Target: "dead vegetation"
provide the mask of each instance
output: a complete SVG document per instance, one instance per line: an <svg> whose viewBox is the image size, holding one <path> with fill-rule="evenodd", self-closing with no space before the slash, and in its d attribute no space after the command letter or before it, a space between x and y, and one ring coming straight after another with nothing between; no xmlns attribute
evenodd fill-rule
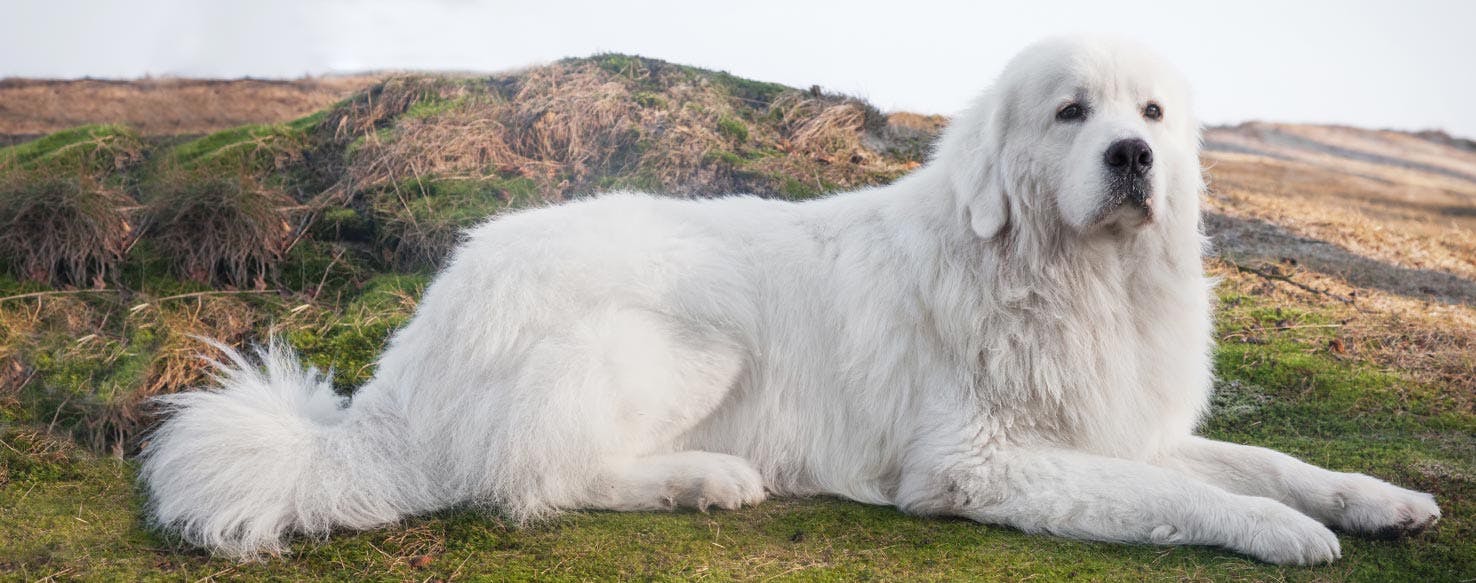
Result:
<svg viewBox="0 0 1476 583"><path fill-rule="evenodd" d="M490 78L395 77L387 80L329 113L323 124L344 151L343 179L329 192L362 208L380 227L380 235L398 265L433 264L456 242L456 232L492 212L623 188L696 196L742 192L795 199L888 181L916 165L925 153L929 118L908 119L894 127L879 111L859 100L740 80L722 74L622 55L603 55Z"/></svg>
<svg viewBox="0 0 1476 583"><path fill-rule="evenodd" d="M134 230L125 210L132 205L132 200L84 176L52 175L41 177L25 174L12 174L0 179L0 254L7 258L10 269L25 278L53 285L78 285L100 287L115 279L118 269L133 238Z"/></svg>
<svg viewBox="0 0 1476 583"><path fill-rule="evenodd" d="M154 180L145 214L149 240L155 252L165 258L178 276L197 282L265 289L269 278L274 278L279 265L298 237L303 226L293 224L290 210L296 207L293 201L278 190L265 187L250 175L223 176L195 171L172 171Z"/></svg>
<svg viewBox="0 0 1476 583"><path fill-rule="evenodd" d="M206 134L247 124L280 123L320 110L378 81L380 74L308 78L286 81L253 79L219 80L163 78L125 81L90 79L72 80L0 79L0 136L38 136L90 124L123 124L146 136Z"/></svg>
<svg viewBox="0 0 1476 583"><path fill-rule="evenodd" d="M710 194L744 192L766 195L786 195L783 182L764 161L769 158L797 158L822 177L814 192L863 184L898 173L911 158L897 160L869 143L885 142L886 117L865 103L847 98L777 88L755 100L702 71L656 61L611 55L560 63L503 77L451 80L415 78L393 78L328 117L338 137L353 139L347 176L354 190L367 191L410 179L470 179L522 177L535 181L546 200L557 200L610 186L613 178L674 194ZM403 117L387 129L385 120L397 116Z"/></svg>
<svg viewBox="0 0 1476 583"><path fill-rule="evenodd" d="M116 271L131 250L166 262L176 276L213 285L256 288L274 284L287 255L325 213L358 224L360 251L395 268L434 267L457 241L461 230L496 212L616 189L639 189L693 197L740 192L794 199L889 181L919 163L937 119L911 115L892 120L862 101L813 90L802 91L639 57L604 55L490 77L393 75L319 114L287 123L236 127L144 153L140 147L89 182L40 181L7 170L8 183L39 190L80 210L68 214L41 204L49 198L21 192L7 198L25 203L8 214L48 236L14 230L11 247L24 243L38 248L24 259L7 262L17 276L58 285L95 285ZM64 134L5 149L18 159ZM64 267L52 260L57 253L69 255ZM52 223L34 220L43 213Z"/></svg>
<svg viewBox="0 0 1476 583"><path fill-rule="evenodd" d="M142 161L145 147L129 130L116 126L89 126L70 130L16 147L0 149L0 261L13 275L50 284L100 287L116 279L117 271L137 235L132 216L138 205L125 191L127 177Z"/></svg>
<svg viewBox="0 0 1476 583"><path fill-rule="evenodd" d="M1250 124L1208 131L1205 159L1211 181L1206 228L1213 237L1220 264L1217 270L1231 284L1289 305L1314 305L1337 316L1337 344L1326 349L1337 358L1363 360L1406 374L1414 381L1451 388L1442 392L1453 409L1470 412L1476 404L1476 246L1476 152L1413 134L1334 127Z"/></svg>

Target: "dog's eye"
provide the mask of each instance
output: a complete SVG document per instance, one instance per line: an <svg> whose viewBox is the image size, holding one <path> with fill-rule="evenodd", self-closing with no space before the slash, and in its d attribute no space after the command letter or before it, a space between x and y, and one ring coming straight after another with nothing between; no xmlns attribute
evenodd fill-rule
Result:
<svg viewBox="0 0 1476 583"><path fill-rule="evenodd" d="M1160 120L1163 114L1160 106L1156 103L1150 102L1145 107L1143 111L1143 116L1147 119L1155 121Z"/></svg>
<svg viewBox="0 0 1476 583"><path fill-rule="evenodd" d="M1061 121L1073 121L1085 118L1086 114L1085 108L1076 103L1071 103L1059 109L1056 115L1057 119Z"/></svg>

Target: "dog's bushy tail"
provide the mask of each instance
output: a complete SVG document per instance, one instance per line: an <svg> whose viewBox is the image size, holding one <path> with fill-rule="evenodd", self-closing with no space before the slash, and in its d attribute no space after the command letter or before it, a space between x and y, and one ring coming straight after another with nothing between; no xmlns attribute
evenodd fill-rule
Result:
<svg viewBox="0 0 1476 583"><path fill-rule="evenodd" d="M221 344L226 359L216 363L216 387L161 397L167 417L149 437L141 457L140 479L149 498L147 511L152 522L194 544L235 558L251 558L262 553L281 554L287 534L325 536L333 528L362 529L393 522L405 515L431 509L433 496L411 447L403 415L377 395L359 395L352 407L332 390L330 378L302 365L290 349L275 341L257 352L259 365Z"/></svg>

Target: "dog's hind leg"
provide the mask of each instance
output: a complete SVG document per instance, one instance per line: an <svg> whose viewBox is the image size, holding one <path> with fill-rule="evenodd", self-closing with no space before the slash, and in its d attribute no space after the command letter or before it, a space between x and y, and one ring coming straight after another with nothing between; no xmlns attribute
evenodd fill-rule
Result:
<svg viewBox="0 0 1476 583"><path fill-rule="evenodd" d="M570 334L541 343L526 362L518 390L525 398L514 401L507 418L517 435L495 462L518 489L505 492L515 514L536 514L543 510L585 508L620 510L648 510L681 506L705 509L710 506L733 508L763 500L763 480L748 460L719 453L675 450L676 439L712 413L736 384L745 363L739 344L712 327L695 325L643 310L615 309L581 320Z"/></svg>
<svg viewBox="0 0 1476 583"><path fill-rule="evenodd" d="M766 497L762 477L748 461L736 456L700 451L685 451L676 453L645 456L622 461L614 460L607 462L604 479L592 490L589 505L594 508L627 511L669 509L685 507L706 511L710 507L733 509L761 502Z"/></svg>

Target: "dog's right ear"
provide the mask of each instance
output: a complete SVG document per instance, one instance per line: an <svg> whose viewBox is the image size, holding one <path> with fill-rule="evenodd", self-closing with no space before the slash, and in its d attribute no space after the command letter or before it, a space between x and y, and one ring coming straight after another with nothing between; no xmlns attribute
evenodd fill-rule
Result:
<svg viewBox="0 0 1476 583"><path fill-rule="evenodd" d="M1011 211L1002 170L1002 137L1007 115L996 92L992 90L982 96L951 122L939 142L937 161L945 168L958 203L965 213L973 231L982 239L989 240L998 236L1009 223Z"/></svg>

